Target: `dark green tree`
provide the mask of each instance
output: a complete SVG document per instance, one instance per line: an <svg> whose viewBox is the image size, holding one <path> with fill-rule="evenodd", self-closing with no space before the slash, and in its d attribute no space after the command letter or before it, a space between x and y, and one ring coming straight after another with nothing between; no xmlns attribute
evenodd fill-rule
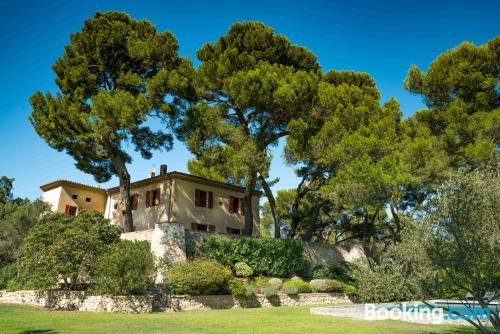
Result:
<svg viewBox="0 0 500 334"><path fill-rule="evenodd" d="M130 177L126 165L133 160L126 149L129 144L146 159L151 158L153 150L170 149L172 145L172 136L168 133L153 130L146 124L150 116L168 120L184 102L179 96L189 96L192 67L189 62L178 55L178 43L170 32L158 32L150 22L145 20L135 20L121 12L97 12L92 19L86 20L81 31L71 34L69 43L65 48L63 56L57 59L53 67L60 92L56 94L36 92L30 99L33 110L30 120L37 133L52 147L60 151L65 151L75 159L77 168L92 175L99 182L105 182L115 175L119 178L121 206L124 212L124 231L133 231L129 185Z"/></svg>
<svg viewBox="0 0 500 334"><path fill-rule="evenodd" d="M11 179L5 176L1 176L3 177L0 177L0 204L4 204L7 202L11 201L13 198L12 190L13 188L13 183L14 179Z"/></svg>
<svg viewBox="0 0 500 334"><path fill-rule="evenodd" d="M468 42L463 43L457 47L438 56L424 73L415 65L411 65L403 86L410 92L421 96L427 105L428 109L417 112L414 116L415 120L429 128L431 133L437 137L449 156L449 163L453 168L468 167L473 168L490 164L495 165L498 161L498 147L500 139L500 37L495 37L486 44L478 46Z"/></svg>
<svg viewBox="0 0 500 334"><path fill-rule="evenodd" d="M46 216L30 230L23 243L19 272L20 279L25 287L39 289L50 289L56 287L62 281L65 289L77 289L83 284L88 283L88 279L93 276L97 265L99 256L105 252L109 246L119 241L121 230L118 226L110 224L109 220L103 218L102 214L94 212L82 212L76 217L55 213Z"/></svg>
<svg viewBox="0 0 500 334"><path fill-rule="evenodd" d="M269 151L282 138L288 134L288 122L309 112L309 108L316 95L317 84L320 74L320 68L315 56L305 48L292 44L285 36L274 33L273 29L257 22L247 22L233 24L226 34L222 36L214 43L207 43L196 52L201 63L198 69L199 89L200 101L187 110L178 127L178 134L198 160L190 163L191 171L204 175L214 176L245 186L244 200L247 207L251 207L251 199L257 185L262 187L274 211L274 201L268 178L268 174L271 158ZM252 234L253 210L245 210L245 234ZM275 216L275 236L279 237L279 219Z"/></svg>

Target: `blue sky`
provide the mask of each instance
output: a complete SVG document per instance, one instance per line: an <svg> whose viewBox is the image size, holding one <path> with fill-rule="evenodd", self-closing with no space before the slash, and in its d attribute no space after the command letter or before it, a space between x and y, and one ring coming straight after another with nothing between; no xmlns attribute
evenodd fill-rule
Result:
<svg viewBox="0 0 500 334"><path fill-rule="evenodd" d="M138 19L146 18L153 22L160 31L171 30L179 41L181 54L192 58L196 65L195 52L205 41L215 41L234 22L248 20L262 21L298 44L305 46L316 54L324 70L351 70L368 72L374 77L384 101L395 96L407 117L423 106L420 99L403 90L402 83L409 66L414 63L425 69L436 56L466 40L480 45L500 33L500 1L313 1L143 1L110 0L106 1L7 1L3 0L0 5L0 174L15 178L14 195L33 199L42 195L38 185L62 178L95 185L93 177L76 170L72 158L47 146L34 132L28 120L31 109L27 99L37 90L56 92L51 64L61 55L70 33L81 29L84 20L92 16L96 11L121 10ZM172 151L156 153L152 160L144 160L137 156L129 167L133 180L144 178L152 167L158 169L161 163L167 163L170 170L187 171L186 162L191 156L182 143L176 142ZM282 159L282 144L275 150L271 176L281 178L275 189L294 187L298 182L291 167L284 165ZM114 179L102 186L116 185L118 180Z"/></svg>

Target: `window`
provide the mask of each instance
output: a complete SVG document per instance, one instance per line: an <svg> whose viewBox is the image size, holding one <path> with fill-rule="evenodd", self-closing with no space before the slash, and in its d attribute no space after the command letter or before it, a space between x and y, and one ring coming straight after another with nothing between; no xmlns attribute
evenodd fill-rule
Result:
<svg viewBox="0 0 500 334"><path fill-rule="evenodd" d="M195 206L200 207L214 208L213 207L213 192L196 189L195 192Z"/></svg>
<svg viewBox="0 0 500 334"><path fill-rule="evenodd" d="M229 212L232 213L238 213L242 215L246 214L245 213L245 208L243 199L238 198L230 196L229 199Z"/></svg>
<svg viewBox="0 0 500 334"><path fill-rule="evenodd" d="M132 210L137 210L138 204L138 194L135 194L131 196L131 206Z"/></svg>
<svg viewBox="0 0 500 334"><path fill-rule="evenodd" d="M76 216L77 212L77 210L78 208L74 206L66 205L65 210L65 214L73 216Z"/></svg>
<svg viewBox="0 0 500 334"><path fill-rule="evenodd" d="M195 223L191 223L191 229L192 231L207 232L215 232L215 225L201 224Z"/></svg>
<svg viewBox="0 0 500 334"><path fill-rule="evenodd" d="M91 198L90 197L86 197L86 202L91 202Z"/></svg>
<svg viewBox="0 0 500 334"><path fill-rule="evenodd" d="M77 194L73 194L72 197L73 199L77 199L78 197L78 195Z"/></svg>
<svg viewBox="0 0 500 334"><path fill-rule="evenodd" d="M229 228L226 228L227 234L239 235L243 234L243 230L234 228L227 227Z"/></svg>
<svg viewBox="0 0 500 334"><path fill-rule="evenodd" d="M151 191L146 191L146 207L155 206L159 205L160 203L160 197L161 193L159 188Z"/></svg>

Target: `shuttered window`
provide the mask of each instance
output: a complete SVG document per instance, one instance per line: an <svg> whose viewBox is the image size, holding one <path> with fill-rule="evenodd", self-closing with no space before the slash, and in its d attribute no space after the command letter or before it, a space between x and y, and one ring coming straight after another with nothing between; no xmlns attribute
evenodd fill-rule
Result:
<svg viewBox="0 0 500 334"><path fill-rule="evenodd" d="M65 210L65 214L73 216L76 216L77 212L77 209L79 209L75 206L66 205Z"/></svg>
<svg viewBox="0 0 500 334"><path fill-rule="evenodd" d="M245 207L244 203L242 199L230 196L229 199L229 212L232 213L238 213L243 215L245 212Z"/></svg>
<svg viewBox="0 0 500 334"><path fill-rule="evenodd" d="M191 223L191 229L192 231L205 232L215 232L215 225L200 224L196 223Z"/></svg>
<svg viewBox="0 0 500 334"><path fill-rule="evenodd" d="M146 191L146 207L155 206L159 205L160 204L161 192L160 188L157 188L157 189L150 191Z"/></svg>
<svg viewBox="0 0 500 334"><path fill-rule="evenodd" d="M135 194L131 196L131 206L132 210L137 210L138 204L138 194Z"/></svg>
<svg viewBox="0 0 500 334"><path fill-rule="evenodd" d="M195 189L195 206L200 207L214 208L213 207L213 192L201 190L199 189Z"/></svg>

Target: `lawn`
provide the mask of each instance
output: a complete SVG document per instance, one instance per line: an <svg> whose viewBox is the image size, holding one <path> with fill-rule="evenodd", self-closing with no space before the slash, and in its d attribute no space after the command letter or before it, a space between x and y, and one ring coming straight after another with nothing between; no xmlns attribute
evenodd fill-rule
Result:
<svg viewBox="0 0 500 334"><path fill-rule="evenodd" d="M256 334L285 333L321 333L386 334L411 333L418 334L468 334L477 333L465 326L419 325L394 321L374 322L354 321L349 319L310 315L308 307L290 307L259 309L248 309L205 311L195 311L176 313L136 314L90 313L43 310L24 306L0 305L0 333L46 334L65 333L121 333L166 333L170 334L207 333Z"/></svg>

